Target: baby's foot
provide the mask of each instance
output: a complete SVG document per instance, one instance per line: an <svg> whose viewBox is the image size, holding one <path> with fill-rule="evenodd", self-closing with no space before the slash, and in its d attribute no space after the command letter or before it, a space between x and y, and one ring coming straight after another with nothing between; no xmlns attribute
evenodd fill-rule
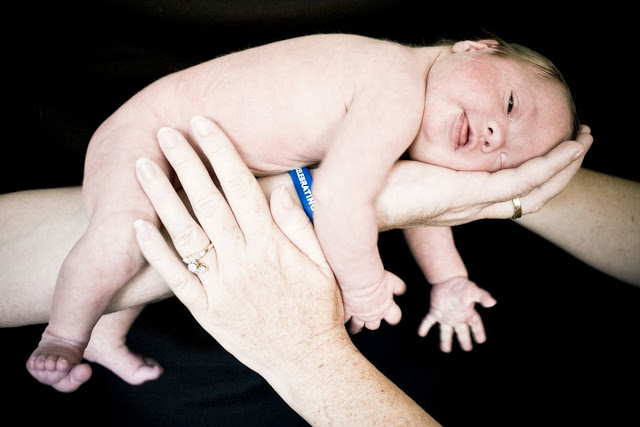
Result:
<svg viewBox="0 0 640 427"><path fill-rule="evenodd" d="M49 385L60 392L69 392L74 391L89 379L92 373L91 368L88 364L80 364L85 345L78 342L60 337L45 330L38 346L27 361L26 367L30 374L42 384Z"/></svg>
<svg viewBox="0 0 640 427"><path fill-rule="evenodd" d="M100 364L111 371L129 384L138 385L148 381L157 379L163 372L163 368L153 359L131 352L126 345L126 333L128 329L121 330L121 321L119 317L126 317L126 312L118 312L109 315L103 316L97 324L92 333L91 338L84 354L85 359Z"/></svg>

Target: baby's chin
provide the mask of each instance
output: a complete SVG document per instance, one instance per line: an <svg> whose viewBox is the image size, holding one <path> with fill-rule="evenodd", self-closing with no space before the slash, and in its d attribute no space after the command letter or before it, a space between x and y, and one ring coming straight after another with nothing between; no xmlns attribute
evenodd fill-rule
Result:
<svg viewBox="0 0 640 427"><path fill-rule="evenodd" d="M448 141L433 142L424 138L417 138L407 151L408 156L412 160L458 171L474 171L491 172L499 170L501 162L497 161L495 157L487 158L480 158L476 156L471 152L466 152L456 151Z"/></svg>

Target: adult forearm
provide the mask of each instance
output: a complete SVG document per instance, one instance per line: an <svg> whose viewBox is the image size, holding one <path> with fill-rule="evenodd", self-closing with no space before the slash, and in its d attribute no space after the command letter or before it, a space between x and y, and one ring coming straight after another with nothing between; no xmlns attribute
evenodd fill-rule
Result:
<svg viewBox="0 0 640 427"><path fill-rule="evenodd" d="M69 187L15 192L0 195L0 294L4 295L0 300L0 327L11 327L42 323L49 321L49 311L59 270L66 256L88 226L88 218L84 212L80 187ZM171 297L172 293L155 270L145 265L130 283L118 292L108 310L115 311ZM291 184L288 175L280 175L259 180L267 196L280 183ZM290 185L293 196L295 190Z"/></svg>
<svg viewBox="0 0 640 427"><path fill-rule="evenodd" d="M283 363L275 375L264 376L289 405L312 425L387 426L435 426L440 424L436 421L365 358L355 347L344 330L340 338L314 346L313 357L301 358Z"/></svg>
<svg viewBox="0 0 640 427"><path fill-rule="evenodd" d="M640 183L582 168L575 176L564 191L545 205L539 212L522 217L515 222L543 237L582 261L605 273L622 281L635 285L640 287L640 222L637 217L640 212Z"/></svg>
<svg viewBox="0 0 640 427"><path fill-rule="evenodd" d="M48 318L49 309L57 275L65 256L79 238L87 223L82 207L79 188L60 189L51 190L35 190L0 195L0 292L3 296L0 300L0 326L18 326L26 324L45 322Z"/></svg>
<svg viewBox="0 0 640 427"><path fill-rule="evenodd" d="M17 192L0 195L0 295L0 327L12 327L48 322L49 310L59 270L66 256L87 227L88 221L82 206L81 187L71 187ZM117 296L110 309L118 310L168 297L172 293L153 269L145 267Z"/></svg>
<svg viewBox="0 0 640 427"><path fill-rule="evenodd" d="M24 191L0 195L0 291L3 297L0 301L0 327L9 327L48 322L49 310L58 273L66 256L85 230L88 223L82 204L81 187L70 187ZM108 310L114 311L170 297L171 292L156 272L147 266L140 270L134 279L116 295ZM278 185L283 184L289 188L295 203L299 201L288 174L260 178L259 182L267 198ZM379 216L390 203L378 203ZM389 228L383 218L389 217L384 214L379 226ZM399 221L395 214L395 224Z"/></svg>
<svg viewBox="0 0 640 427"><path fill-rule="evenodd" d="M82 207L81 187L26 191L0 195L0 291L4 297L0 301L0 327L18 326L46 322L58 272L66 255L86 229L88 221ZM638 222L630 221L630 215L639 212L638 189L640 184L587 170L581 170L566 190L539 213L526 215L517 222L553 242L577 257L613 276L634 284L640 283L637 259L638 249ZM439 206L449 207L448 201L441 202L434 194L415 198L419 188L439 188L425 185L420 163L406 162L395 170L377 201L378 229L383 230L421 225L442 225L434 213L439 211ZM113 311L159 300L171 296L171 292L153 269L145 266L129 284L118 293L108 310ZM259 179L259 183L267 196L280 184L288 185L294 201L299 202L288 173ZM597 188L605 197L600 204L584 195ZM442 169L438 171L451 178L452 171ZM604 223L600 218L609 218Z"/></svg>

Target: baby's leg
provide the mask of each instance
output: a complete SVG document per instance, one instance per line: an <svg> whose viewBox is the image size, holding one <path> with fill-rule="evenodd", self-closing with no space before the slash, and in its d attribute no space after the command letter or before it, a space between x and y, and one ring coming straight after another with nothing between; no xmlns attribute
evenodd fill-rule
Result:
<svg viewBox="0 0 640 427"><path fill-rule="evenodd" d="M99 132L93 137L110 138L113 144L103 144L88 151L83 194L90 219L87 230L66 257L59 273L53 298L49 323L42 336L40 343L27 362L27 369L39 381L62 391L69 389L68 382L81 371L80 377L86 381L88 366L80 364L93 329L116 292L130 280L145 262L134 237L132 224L139 217L157 223L156 213L135 178L135 159L143 156L150 157L163 166L167 164L155 140L155 130L141 131L142 127L139 123L137 127L107 127L111 132Z"/></svg>

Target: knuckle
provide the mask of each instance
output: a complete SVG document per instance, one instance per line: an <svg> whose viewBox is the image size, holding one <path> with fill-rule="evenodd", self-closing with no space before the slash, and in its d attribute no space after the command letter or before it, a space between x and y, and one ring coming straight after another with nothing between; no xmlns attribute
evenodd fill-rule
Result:
<svg viewBox="0 0 640 427"><path fill-rule="evenodd" d="M170 162L174 170L178 171L191 169L193 166L193 158L187 155L183 152L179 150L174 150L175 152Z"/></svg>
<svg viewBox="0 0 640 427"><path fill-rule="evenodd" d="M205 154L209 159L213 159L225 156L225 151L227 150L227 146L221 142L219 138L202 138L200 142L201 147Z"/></svg>
<svg viewBox="0 0 640 427"><path fill-rule="evenodd" d="M304 215L300 215L300 216L286 225L286 232L291 235L295 236L300 235L304 235L311 230L313 230L313 226L310 220Z"/></svg>
<svg viewBox="0 0 640 427"><path fill-rule="evenodd" d="M199 217L209 217L214 215L220 208L225 202L223 197L220 193L216 192L211 192L211 193L198 199L192 206L195 214Z"/></svg>
<svg viewBox="0 0 640 427"><path fill-rule="evenodd" d="M249 192L252 187L252 185L255 181L254 177L246 173L239 173L222 181L222 185L226 193L232 193L237 196L241 196L245 195Z"/></svg>
<svg viewBox="0 0 640 427"><path fill-rule="evenodd" d="M540 201L536 201L534 202L529 204L528 209L528 213L534 213L539 211L544 206L544 202Z"/></svg>
<svg viewBox="0 0 640 427"><path fill-rule="evenodd" d="M532 193L525 199L521 199L522 215L525 215L538 212L546 203L549 199L545 197L539 197L543 195L537 192L536 193Z"/></svg>
<svg viewBox="0 0 640 427"><path fill-rule="evenodd" d="M184 226L172 234L172 238L176 247L184 247L195 241L199 232L199 227L194 224L196 223L191 223Z"/></svg>
<svg viewBox="0 0 640 427"><path fill-rule="evenodd" d="M176 271L173 275L167 278L167 282L172 290L177 293L181 292L182 290L187 288L191 277L184 271Z"/></svg>

